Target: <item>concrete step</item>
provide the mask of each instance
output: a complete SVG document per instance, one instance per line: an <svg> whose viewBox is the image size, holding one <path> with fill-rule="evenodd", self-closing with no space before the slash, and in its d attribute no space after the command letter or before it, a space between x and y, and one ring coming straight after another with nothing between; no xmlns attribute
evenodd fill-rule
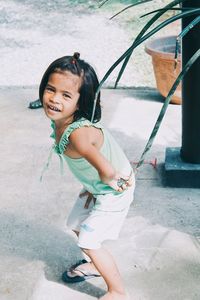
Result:
<svg viewBox="0 0 200 300"><path fill-rule="evenodd" d="M50 281L47 280L44 275L42 275L39 280L36 286L32 296L28 299L31 300L89 300L98 299L95 297L93 297L86 293L82 293L78 291L73 289L73 285L72 288L71 288L63 284Z"/></svg>
<svg viewBox="0 0 200 300"><path fill-rule="evenodd" d="M26 300L30 298L37 284L38 280L42 273L44 267L44 263L40 261L27 261L26 259L15 256L15 249L11 255L10 251L8 249L9 256L4 255L0 256L0 300Z"/></svg>

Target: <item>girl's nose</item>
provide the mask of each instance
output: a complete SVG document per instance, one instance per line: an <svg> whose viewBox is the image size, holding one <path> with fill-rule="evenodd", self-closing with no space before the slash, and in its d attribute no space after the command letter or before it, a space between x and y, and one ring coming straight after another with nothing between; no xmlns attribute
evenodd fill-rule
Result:
<svg viewBox="0 0 200 300"><path fill-rule="evenodd" d="M55 94L52 95L50 99L53 103L60 103L60 99L59 95L55 93Z"/></svg>

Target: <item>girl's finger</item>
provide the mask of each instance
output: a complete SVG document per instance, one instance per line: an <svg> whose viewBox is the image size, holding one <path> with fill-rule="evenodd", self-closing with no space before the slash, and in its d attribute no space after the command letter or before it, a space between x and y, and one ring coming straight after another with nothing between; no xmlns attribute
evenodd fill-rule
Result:
<svg viewBox="0 0 200 300"><path fill-rule="evenodd" d="M132 178L128 178L130 179L125 183L129 186L131 186L133 183L133 179Z"/></svg>
<svg viewBox="0 0 200 300"><path fill-rule="evenodd" d="M121 173L118 173L118 176L123 179L127 181L132 177L132 170L131 173L129 175L125 175Z"/></svg>
<svg viewBox="0 0 200 300"><path fill-rule="evenodd" d="M131 186L133 183L132 170L129 176L120 175L120 179L124 180L126 182L124 182L127 186Z"/></svg>
<svg viewBox="0 0 200 300"><path fill-rule="evenodd" d="M122 192L123 191L121 187L121 186L118 185L116 180L111 180L113 181L109 182L109 186L113 189L118 192Z"/></svg>
<svg viewBox="0 0 200 300"><path fill-rule="evenodd" d="M127 188L127 184L123 184L122 187L123 190L126 190Z"/></svg>
<svg viewBox="0 0 200 300"><path fill-rule="evenodd" d="M118 192L123 192L123 189L120 187L119 187L115 190Z"/></svg>

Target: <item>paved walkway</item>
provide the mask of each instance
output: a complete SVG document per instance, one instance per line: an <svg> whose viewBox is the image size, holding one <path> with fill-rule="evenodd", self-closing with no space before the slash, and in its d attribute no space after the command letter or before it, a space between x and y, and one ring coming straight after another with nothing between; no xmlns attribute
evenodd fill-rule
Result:
<svg viewBox="0 0 200 300"><path fill-rule="evenodd" d="M50 62L59 56L81 49L81 55L95 66L100 78L112 63L129 44L130 36L115 22L108 21L106 14L89 14L81 10L78 17L66 5L66 1L1 0L0 21L0 36L1 46L0 109L1 113L0 124L2 141L1 145L0 206L0 300L90 300L101 296L105 291L105 286L101 278L89 282L68 286L62 283L60 277L64 270L82 256L76 246L74 237L66 229L65 224L66 216L80 187L68 170L61 176L59 172L59 159L54 156L41 184L39 179L51 145L49 122L45 117L42 110L28 110L29 101L38 98L38 90L29 86L38 86L43 71ZM132 300L200 300L200 246L199 242L200 232L200 189L179 189L166 187L163 182L163 167L166 147L181 146L181 106L170 105L157 137L145 163L138 172L135 199L118 241L106 243L106 247L114 254ZM162 104L160 97L153 89L103 90L103 121L123 147L131 162L135 162L139 159ZM145 57L136 69L132 64L121 81L122 86L143 86L152 81L152 76L147 78L152 73L149 68L150 60ZM156 157L159 165L155 171L148 162ZM114 80L115 74L108 83Z"/></svg>
<svg viewBox="0 0 200 300"><path fill-rule="evenodd" d="M1 0L0 21L0 47L1 67L0 86L38 86L42 75L50 63L57 58L66 55L70 55L77 51L81 53L81 57L93 65L95 68L99 77L102 78L105 73L116 60L125 52L141 29L146 19L138 18L145 12L149 12L149 4L136 7L123 15L112 20L108 20L119 8L107 10L103 8L98 8L98 1L91 0L84 4L76 5L77 2L84 2L82 1L60 0L43 1L39 0ZM133 87L148 86L155 87L155 81L152 75L153 71L150 57L144 52L144 45L141 45L134 53L119 84L122 87ZM176 34L179 32L180 24L175 26L170 25L162 30L161 35ZM119 70L119 66L110 76L104 86L113 86ZM127 23L122 20L128 18L131 24L132 22L131 31ZM157 8L156 3L152 3L150 9ZM168 0L160 0L159 2L164 4ZM134 15L130 18L130 11ZM107 3L105 7L110 6Z"/></svg>
<svg viewBox="0 0 200 300"><path fill-rule="evenodd" d="M0 102L1 117L0 124L2 134L0 188L1 192L0 209L0 300L84 300L95 299L104 293L106 287L101 279L94 279L89 282L68 286L62 283L60 277L61 273L75 261L82 256L76 246L74 237L66 230L65 223L66 217L80 186L67 169L63 177L59 172L59 160L55 155L42 183L39 182L40 173L47 158L51 143L49 123L42 110L31 110L27 108L29 99L37 97L37 89L19 88L1 89ZM154 170L150 164L143 165L137 174L137 184L134 203L131 208L118 241L106 243L106 247L112 251L117 261L132 300L199 300L200 294L199 278L200 274L200 248L199 239L200 189L181 189L165 187L162 182L164 157L166 146L180 146L180 118L181 106L170 105L160 131L147 160L158 158L158 168ZM103 90L103 121L123 147L127 155L131 161L137 161L142 151L162 104L159 95L153 91L121 90Z"/></svg>
<svg viewBox="0 0 200 300"><path fill-rule="evenodd" d="M98 9L98 4L96 9L80 7L69 3L74 1L61 0L57 1L23 0L1 0L0 23L0 43L1 69L0 86L6 86L15 85L17 86L38 85L42 75L49 64L57 58L66 55L70 55L77 51L81 53L81 57L92 64L96 69L100 79L112 64L129 46L132 40L132 35L126 31L118 24L117 20L110 21L109 18L112 14L107 13L102 9ZM136 60L134 64L130 64L127 71L120 84L123 86L149 85L144 82L142 70L144 60L145 59L147 65L151 68L150 58L144 53L145 58L141 62L142 64L140 68L135 67L141 63ZM108 79L107 85L113 84L116 73Z"/></svg>

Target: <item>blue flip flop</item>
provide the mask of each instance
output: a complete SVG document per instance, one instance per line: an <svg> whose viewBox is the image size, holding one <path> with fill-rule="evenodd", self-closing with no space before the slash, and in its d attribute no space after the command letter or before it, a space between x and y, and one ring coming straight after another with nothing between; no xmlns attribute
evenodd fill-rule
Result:
<svg viewBox="0 0 200 300"><path fill-rule="evenodd" d="M96 277L100 277L102 275L96 274L94 274L89 271L83 270L79 266L87 262L86 260L82 260L78 262L69 269L69 271L65 271L62 275L62 280L67 283L73 283L82 282L89 279ZM70 276L69 277L68 272L75 270L75 269L84 275L80 275Z"/></svg>
<svg viewBox="0 0 200 300"><path fill-rule="evenodd" d="M69 271L71 271L77 267L83 264L88 263L88 261L84 259L80 260L69 268Z"/></svg>

